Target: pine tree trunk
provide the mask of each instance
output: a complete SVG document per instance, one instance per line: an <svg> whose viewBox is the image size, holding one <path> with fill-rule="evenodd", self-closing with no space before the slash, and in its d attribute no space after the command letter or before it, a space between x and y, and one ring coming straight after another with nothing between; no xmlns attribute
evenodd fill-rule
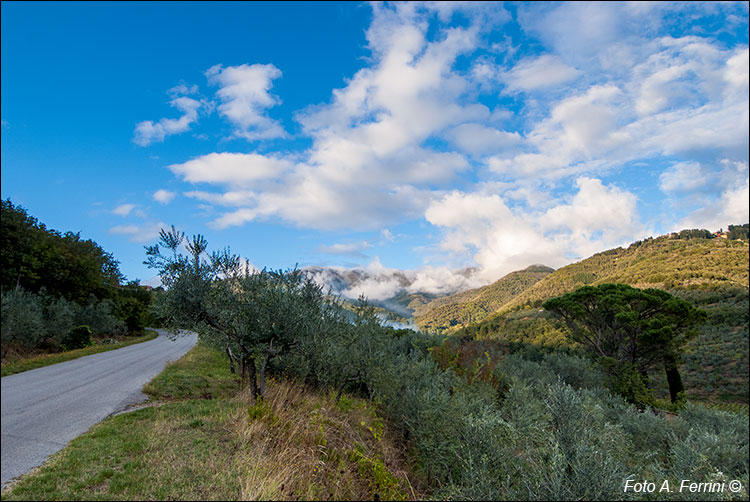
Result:
<svg viewBox="0 0 750 502"><path fill-rule="evenodd" d="M683 383L679 372L676 358L671 355L667 355L664 359L667 380L669 387L671 401L672 403L676 402L679 393L684 391Z"/></svg>

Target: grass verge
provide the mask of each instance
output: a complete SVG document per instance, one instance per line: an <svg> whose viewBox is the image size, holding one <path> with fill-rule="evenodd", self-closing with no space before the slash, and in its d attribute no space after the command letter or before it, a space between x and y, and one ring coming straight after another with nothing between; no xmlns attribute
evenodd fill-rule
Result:
<svg viewBox="0 0 750 502"><path fill-rule="evenodd" d="M10 375L79 358L97 353L109 351L152 340L158 336L157 332L153 330L146 330L148 333L142 336L125 341L111 344L95 345L83 348L60 353L50 354L21 359L5 363L0 366L0 376L4 377Z"/></svg>
<svg viewBox="0 0 750 502"><path fill-rule="evenodd" d="M58 452L42 467L22 478L3 492L2 500L261 500L363 500L377 497L383 500L410 500L420 498L419 490L413 487L403 454L387 425L377 414L372 404L362 400L345 396L337 403L333 394L322 394L295 382L269 380L264 402L253 401L235 375L230 374L223 354L199 344L180 360L171 364L144 389L161 404L108 418Z"/></svg>

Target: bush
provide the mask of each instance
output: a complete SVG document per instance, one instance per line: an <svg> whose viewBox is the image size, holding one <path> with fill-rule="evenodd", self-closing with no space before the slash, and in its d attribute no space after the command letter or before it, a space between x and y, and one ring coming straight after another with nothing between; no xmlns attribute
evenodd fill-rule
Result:
<svg viewBox="0 0 750 502"><path fill-rule="evenodd" d="M79 325L68 332L62 339L62 345L65 350L72 350L86 347L93 344L91 337L92 332L88 325Z"/></svg>
<svg viewBox="0 0 750 502"><path fill-rule="evenodd" d="M1 325L2 357L4 358L10 345L15 345L25 349L33 349L46 335L43 314L43 306L39 296L26 291L21 287L2 293L2 320Z"/></svg>
<svg viewBox="0 0 750 502"><path fill-rule="evenodd" d="M46 329L47 344L51 345L53 349L62 345L62 340L75 325L74 321L77 315L80 310L80 306L61 297L57 298L43 294L40 294L43 307L43 316Z"/></svg>
<svg viewBox="0 0 750 502"><path fill-rule="evenodd" d="M75 319L75 323L79 325L86 325L96 334L116 335L123 334L126 330L125 324L113 314L114 303L110 300L98 300L94 295L90 295L87 305L80 309Z"/></svg>

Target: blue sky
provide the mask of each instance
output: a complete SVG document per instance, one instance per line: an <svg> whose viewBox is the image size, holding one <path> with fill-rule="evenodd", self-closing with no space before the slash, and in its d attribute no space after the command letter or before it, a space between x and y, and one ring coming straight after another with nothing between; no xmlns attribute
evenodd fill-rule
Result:
<svg viewBox="0 0 750 502"><path fill-rule="evenodd" d="M2 2L2 197L21 205L53 229L79 231L115 255L127 277L149 281L155 274L143 266L144 245L154 243L160 227L174 224L188 234L203 233L214 248L227 245L258 267L329 266L413 270L426 290L485 283L535 262L557 267L599 251L680 228L717 228L748 221L748 3L732 3L486 3L177 3L62 3ZM453 273L462 267L477 267L473 275Z"/></svg>

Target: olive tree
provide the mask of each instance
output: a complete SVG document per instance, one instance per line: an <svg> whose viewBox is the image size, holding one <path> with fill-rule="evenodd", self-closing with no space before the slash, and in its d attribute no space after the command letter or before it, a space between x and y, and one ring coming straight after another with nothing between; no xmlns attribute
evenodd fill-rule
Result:
<svg viewBox="0 0 750 502"><path fill-rule="evenodd" d="M265 388L266 372L270 361L322 328L332 304L322 292L322 288L300 270L274 271L256 270L241 266L241 260L227 249L207 254L207 241L200 235L185 243L184 234L173 228L160 233L160 242L164 250L157 245L147 247L147 265L158 270L167 289L157 304L158 314L172 329L188 329L198 332L204 342L226 351L232 372L236 361L240 364L241 377L248 378L254 395L262 399Z"/></svg>

